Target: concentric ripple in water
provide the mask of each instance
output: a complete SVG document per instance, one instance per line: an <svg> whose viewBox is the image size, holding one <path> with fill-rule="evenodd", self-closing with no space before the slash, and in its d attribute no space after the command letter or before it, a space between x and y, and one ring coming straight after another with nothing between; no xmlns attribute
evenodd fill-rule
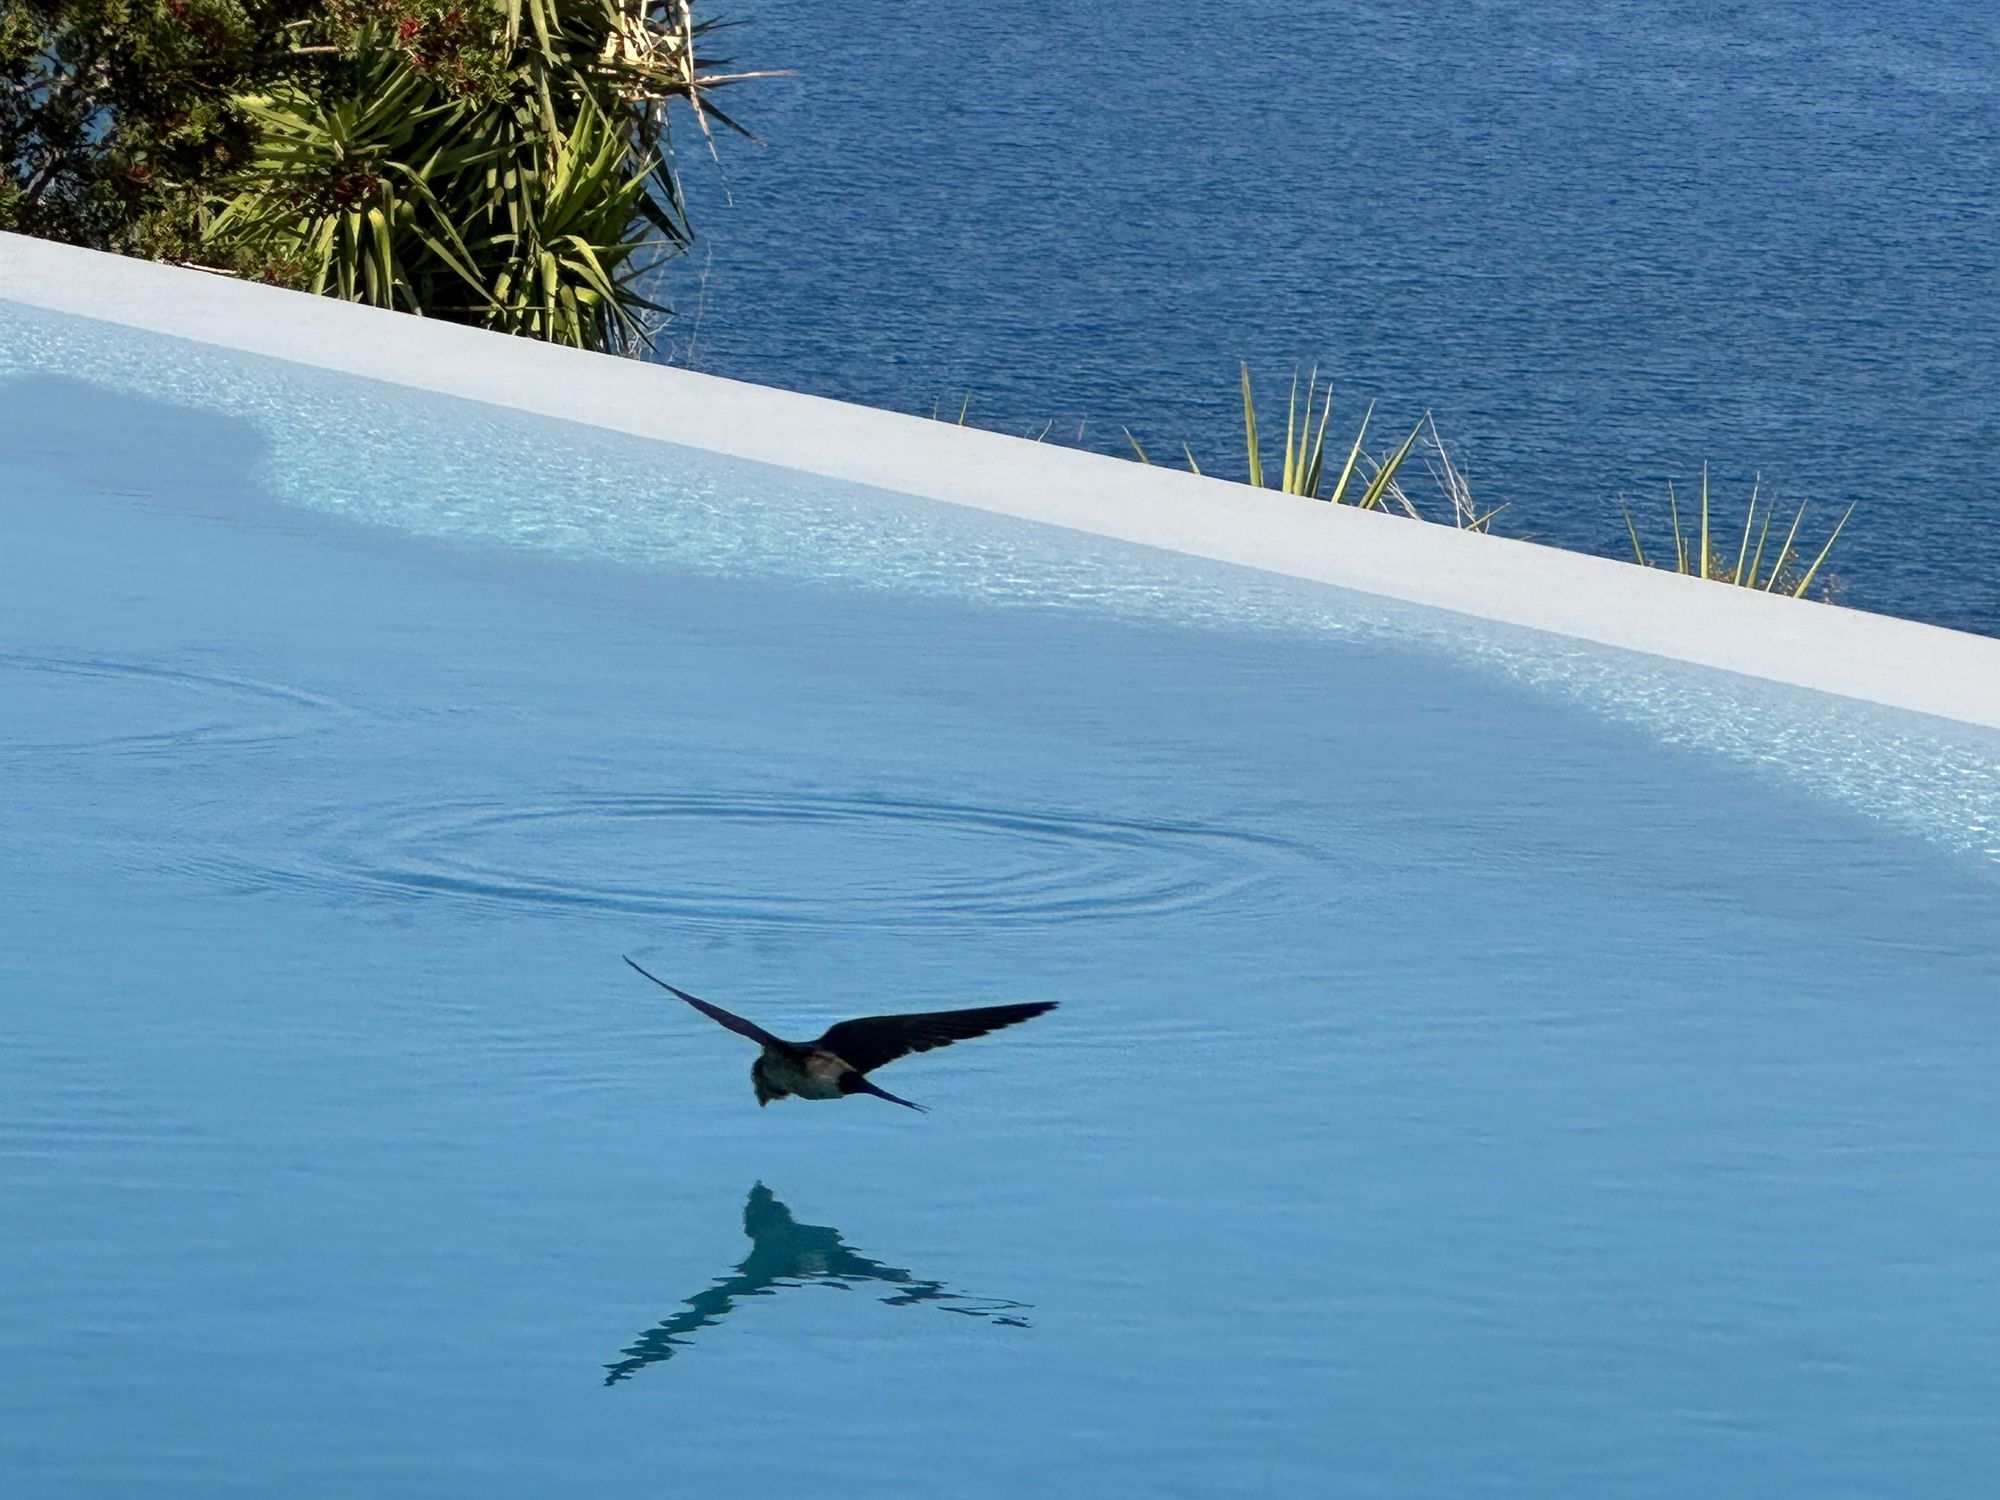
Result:
<svg viewBox="0 0 2000 1500"><path fill-rule="evenodd" d="M199 746L247 746L278 741L307 731L334 704L313 694L243 678L116 659L0 654L0 686L10 710L0 722L0 753L84 751L139 755L171 753ZM32 740L9 734L6 723L36 725Z"/></svg>
<svg viewBox="0 0 2000 1500"><path fill-rule="evenodd" d="M528 805L473 800L326 817L289 848L303 852L297 865L255 872L254 885L295 885L396 897L449 897L512 907L626 912L722 925L881 926L1043 921L1177 912L1280 884L1311 852L1285 839L1190 822L1138 821L931 801L802 793L672 793L582 795Z"/></svg>

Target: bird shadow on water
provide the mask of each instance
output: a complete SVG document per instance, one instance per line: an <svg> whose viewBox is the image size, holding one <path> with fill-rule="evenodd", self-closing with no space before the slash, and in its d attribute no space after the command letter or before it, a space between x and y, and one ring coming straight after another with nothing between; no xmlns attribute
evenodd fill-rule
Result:
<svg viewBox="0 0 2000 1500"><path fill-rule="evenodd" d="M626 1381L650 1365L665 1362L687 1347L698 1330L716 1325L741 1299L773 1295L782 1289L816 1285L845 1290L873 1282L896 1290L880 1299L886 1306L936 1305L938 1309L1011 1327L1027 1327L1030 1304L957 1292L945 1284L872 1259L845 1244L837 1228L797 1222L788 1207L760 1182L751 1189L743 1213L744 1229L752 1249L734 1271L686 1300L684 1309L643 1332L624 1352L627 1357L606 1367L605 1386Z"/></svg>

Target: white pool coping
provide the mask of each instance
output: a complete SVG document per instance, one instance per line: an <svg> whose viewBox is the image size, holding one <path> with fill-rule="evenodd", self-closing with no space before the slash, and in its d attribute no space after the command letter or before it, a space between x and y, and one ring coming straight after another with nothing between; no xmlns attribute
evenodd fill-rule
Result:
<svg viewBox="0 0 2000 1500"><path fill-rule="evenodd" d="M0 299L591 425L1341 587L1992 728L2000 728L2000 640L1813 602L1786 599L1569 551L1260 491L1227 481L688 371L598 355L171 267L0 233Z"/></svg>

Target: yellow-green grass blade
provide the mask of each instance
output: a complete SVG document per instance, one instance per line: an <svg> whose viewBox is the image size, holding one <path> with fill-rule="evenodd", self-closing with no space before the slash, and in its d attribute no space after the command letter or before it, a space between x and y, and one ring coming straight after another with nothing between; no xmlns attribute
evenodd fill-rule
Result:
<svg viewBox="0 0 2000 1500"><path fill-rule="evenodd" d="M1263 473L1260 460L1257 424L1250 376L1246 362L1241 362L1241 384L1249 481L1252 486L1263 487Z"/></svg>
<svg viewBox="0 0 2000 1500"><path fill-rule="evenodd" d="M1295 466L1297 451L1303 444L1296 436L1298 396L1296 373L1295 368L1288 403L1285 448L1279 488L1286 493L1297 493L1298 472ZM1310 403L1310 393L1308 399L1308 412Z"/></svg>
<svg viewBox="0 0 2000 1500"><path fill-rule="evenodd" d="M1793 597L1802 597L1828 555L1859 501L1851 503L1829 536L1796 588L1792 591Z"/></svg>
<svg viewBox="0 0 2000 1500"><path fill-rule="evenodd" d="M1419 419L1403 442L1386 463L1378 469L1357 505L1364 509L1379 506L1382 495L1392 481L1397 470L1414 445L1428 416L1427 412L1424 418Z"/></svg>
<svg viewBox="0 0 2000 1500"><path fill-rule="evenodd" d="M1757 587L1761 561L1767 542L1775 507L1773 502L1766 502L1763 521L1755 550L1750 562L1748 577L1745 586L1753 589Z"/></svg>
<svg viewBox="0 0 2000 1500"><path fill-rule="evenodd" d="M1128 427L1120 427L1126 437L1129 444L1142 464L1150 465L1152 462L1146 451Z"/></svg>
<svg viewBox="0 0 2000 1500"><path fill-rule="evenodd" d="M1704 461L1702 472L1699 552L1699 575L1705 579L1711 577L1709 467Z"/></svg>
<svg viewBox="0 0 2000 1500"><path fill-rule="evenodd" d="M1329 498L1330 503L1337 504L1341 502L1350 479L1355 469L1372 415L1375 403L1371 399L1358 429L1338 480Z"/></svg>
<svg viewBox="0 0 2000 1500"><path fill-rule="evenodd" d="M1689 573L1686 547L1679 518L1676 495L1672 481L1668 482L1670 506L1670 518L1673 528L1676 556L1676 572L1683 574Z"/></svg>
<svg viewBox="0 0 2000 1500"><path fill-rule="evenodd" d="M1311 459L1301 493L1311 497L1317 497L1322 477L1325 436L1330 414L1332 394L1332 384L1331 379L1323 398L1322 413L1311 447Z"/></svg>
<svg viewBox="0 0 2000 1500"><path fill-rule="evenodd" d="M1630 539L1632 543L1637 565L1644 567L1649 565L1640 540L1633 517L1628 506L1621 506Z"/></svg>
<svg viewBox="0 0 2000 1500"><path fill-rule="evenodd" d="M1753 479L1753 485L1735 567L1730 581L1740 587L1744 582L1744 565L1748 552L1749 539L1757 509L1759 488L1761 480L1759 476Z"/></svg>
<svg viewBox="0 0 2000 1500"><path fill-rule="evenodd" d="M1792 545L1806 510L1806 504L1802 502L1795 515L1777 559L1774 563L1766 588L1766 592L1775 590L1792 551Z"/></svg>

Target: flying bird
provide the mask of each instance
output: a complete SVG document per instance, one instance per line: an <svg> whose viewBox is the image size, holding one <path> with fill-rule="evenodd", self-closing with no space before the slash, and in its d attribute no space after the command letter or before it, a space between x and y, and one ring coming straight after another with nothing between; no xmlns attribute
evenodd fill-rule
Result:
<svg viewBox="0 0 2000 1500"><path fill-rule="evenodd" d="M730 1030L758 1043L762 1049L750 1072L759 1106L790 1096L824 1101L864 1093L922 1112L926 1107L883 1090L865 1075L912 1052L927 1051L1022 1022L1057 1008L1055 1002L1031 1002L928 1013L866 1017L837 1023L812 1042L784 1041L748 1020L659 979L628 957L624 960L641 975Z"/></svg>

